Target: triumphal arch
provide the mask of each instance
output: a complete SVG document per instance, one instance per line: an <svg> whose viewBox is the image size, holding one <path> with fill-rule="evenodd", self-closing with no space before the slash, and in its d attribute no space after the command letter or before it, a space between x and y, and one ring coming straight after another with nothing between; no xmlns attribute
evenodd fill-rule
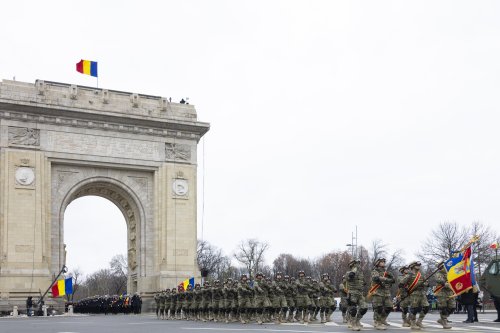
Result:
<svg viewBox="0 0 500 333"><path fill-rule="evenodd" d="M129 270L128 291L141 293L146 296L157 290L175 286L184 279L199 275L196 259L197 227L197 145L200 139L209 129L209 124L198 121L194 106L184 103L174 103L162 97L37 80L34 84L15 81L3 80L0 84L0 301L25 300L27 295L38 295L46 289L65 263L64 214L66 207L77 198L89 195L99 196L109 199L121 210L127 223L128 265ZM96 229L96 237L113 236L101 234Z"/></svg>

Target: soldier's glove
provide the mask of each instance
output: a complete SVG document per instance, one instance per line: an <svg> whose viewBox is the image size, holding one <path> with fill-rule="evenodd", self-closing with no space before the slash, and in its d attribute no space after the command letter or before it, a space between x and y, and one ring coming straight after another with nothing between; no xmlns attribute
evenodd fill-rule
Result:
<svg viewBox="0 0 500 333"><path fill-rule="evenodd" d="M355 272L349 272L348 274L348 278L349 280L353 280L355 277Z"/></svg>

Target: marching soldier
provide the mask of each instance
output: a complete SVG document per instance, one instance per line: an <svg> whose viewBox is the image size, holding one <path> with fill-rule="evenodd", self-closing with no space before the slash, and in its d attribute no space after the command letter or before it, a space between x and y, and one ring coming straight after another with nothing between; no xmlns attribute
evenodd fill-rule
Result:
<svg viewBox="0 0 500 333"><path fill-rule="evenodd" d="M420 271L421 266L421 262L413 262L409 265L410 271L403 279L402 283L407 289L410 301L410 329L419 330L424 327L422 322L429 309L429 304L427 300L425 289L428 285L424 280ZM415 318L417 314L419 314L419 319Z"/></svg>
<svg viewBox="0 0 500 333"><path fill-rule="evenodd" d="M160 295L161 294L157 293L154 295L154 299L156 306L156 315L159 320L160 318ZM105 313L106 315L106 312Z"/></svg>
<svg viewBox="0 0 500 333"><path fill-rule="evenodd" d="M366 313L368 309L365 299L363 295L363 290L365 283L361 269L359 260L352 260L349 264L350 271L347 272L346 275L348 295L347 294L348 309L350 316L350 321L348 324L353 331L361 331L361 325L360 320Z"/></svg>
<svg viewBox="0 0 500 333"><path fill-rule="evenodd" d="M444 329L451 329L451 325L449 324L448 319L449 315L453 313L455 309L455 298L453 297L454 293L448 283L447 278L447 272L443 261L438 266L439 270L440 269L437 275L436 280L437 285L435 287L433 291L437 299L437 305L440 312L440 318L437 322L441 324Z"/></svg>
<svg viewBox="0 0 500 333"><path fill-rule="evenodd" d="M391 273L385 269L386 258L381 258L376 260L374 270L373 268L371 276L372 283L367 297L372 299L374 314L374 325L377 330L386 330L386 319L392 310L392 301L390 293L390 288L395 282L395 280Z"/></svg>
<svg viewBox="0 0 500 333"><path fill-rule="evenodd" d="M328 274L324 273L322 276L322 280L319 285L320 289L320 313L321 323L325 323L331 321L330 316L335 311L336 307L335 301L334 299L334 295L337 291L332 284Z"/></svg>
<svg viewBox="0 0 500 333"><path fill-rule="evenodd" d="M284 311L284 316L287 320L289 322L293 322L293 316L296 304L295 303L296 294L297 290L294 281L292 281L288 275L284 275L284 288L286 301L288 308L288 318L286 318L286 308Z"/></svg>
<svg viewBox="0 0 500 333"><path fill-rule="evenodd" d="M317 280L313 279L310 278L312 277L307 277L307 281L308 281L310 287L309 290L309 296L311 300L311 308L309 312L310 317L309 321L317 321L317 316L320 310L320 288Z"/></svg>
<svg viewBox="0 0 500 333"><path fill-rule="evenodd" d="M295 317L296 320L303 324L305 322L309 322L308 316L308 312L310 309L312 304L309 295L309 286L306 280L304 271L298 271L298 278L295 282L297 289L297 297L296 301L297 311Z"/></svg>
<svg viewBox="0 0 500 333"><path fill-rule="evenodd" d="M345 275L342 276L342 281L339 286L340 301L340 305L339 306L342 314L343 322L343 323L347 323L348 321L349 316L347 299L348 295L347 282Z"/></svg>
<svg viewBox="0 0 500 333"><path fill-rule="evenodd" d="M225 311L223 304L223 291L221 287L220 282L219 280L215 280L214 285L212 289L212 309L214 323L221 320L221 312Z"/></svg>
<svg viewBox="0 0 500 333"><path fill-rule="evenodd" d="M249 316L253 306L251 299L253 292L249 285L247 275L243 274L240 279L237 290L238 294L238 303L240 319L241 323L245 324L249 322Z"/></svg>
<svg viewBox="0 0 500 333"><path fill-rule="evenodd" d="M263 274L259 272L256 275L256 280L254 284L255 297L254 298L257 321L258 324L262 324L265 320L264 317L266 312L271 306L268 296L268 292L269 288L266 280L265 279Z"/></svg>
<svg viewBox="0 0 500 333"><path fill-rule="evenodd" d="M274 280L271 284L271 294L273 295L271 301L272 305L272 309L275 323L279 324L285 322L286 317L287 305L285 294L286 285L283 279L283 275L281 272L277 272Z"/></svg>
<svg viewBox="0 0 500 333"><path fill-rule="evenodd" d="M197 284L196 282L195 287L193 294L193 304L195 316L195 320L201 320L200 312L202 308L202 293L201 286L198 282Z"/></svg>
<svg viewBox="0 0 500 333"><path fill-rule="evenodd" d="M402 281L409 272L409 266L404 266L399 269L400 274L401 273L399 286L398 290L398 294L396 298L399 303L401 309L403 322L402 327L410 327L410 322L408 317L410 302L406 286L402 284Z"/></svg>

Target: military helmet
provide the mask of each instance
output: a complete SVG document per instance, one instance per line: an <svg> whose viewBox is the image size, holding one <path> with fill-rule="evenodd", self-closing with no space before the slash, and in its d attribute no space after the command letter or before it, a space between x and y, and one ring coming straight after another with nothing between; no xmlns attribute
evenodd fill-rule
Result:
<svg viewBox="0 0 500 333"><path fill-rule="evenodd" d="M293 282L297 279L296 278L292 276L291 278L290 276L290 281Z"/></svg>
<svg viewBox="0 0 500 333"><path fill-rule="evenodd" d="M264 278L264 274L261 272L257 272L255 276L257 278L262 277L260 278Z"/></svg>
<svg viewBox="0 0 500 333"><path fill-rule="evenodd" d="M240 280L247 279L248 279L247 275L246 274L242 274L240 278Z"/></svg>
<svg viewBox="0 0 500 333"><path fill-rule="evenodd" d="M351 260L348 265L350 266L348 267L352 267L356 264L360 264L360 261L356 259L352 260Z"/></svg>
<svg viewBox="0 0 500 333"><path fill-rule="evenodd" d="M289 280L290 278L290 276L289 275L285 275L284 278L285 280Z"/></svg>
<svg viewBox="0 0 500 333"><path fill-rule="evenodd" d="M412 269L417 266L421 266L421 263L419 261L415 261L411 263L407 266L411 269Z"/></svg>
<svg viewBox="0 0 500 333"><path fill-rule="evenodd" d="M300 275L305 276L305 272L302 270L301 269L298 273L298 276L302 276Z"/></svg>
<svg viewBox="0 0 500 333"><path fill-rule="evenodd" d="M374 263L376 267L377 265L378 267L379 263L384 262L385 264L386 260L385 258L379 258L375 261L376 262Z"/></svg>
<svg viewBox="0 0 500 333"><path fill-rule="evenodd" d="M399 271L402 275L404 272L404 271L409 269L409 267L407 266L403 266L399 268Z"/></svg>
<svg viewBox="0 0 500 333"><path fill-rule="evenodd" d="M196 283L195 286L195 288L199 288L202 286L198 283Z"/></svg>
<svg viewBox="0 0 500 333"><path fill-rule="evenodd" d="M319 282L315 279L312 279L312 283L317 283Z"/></svg>
<svg viewBox="0 0 500 333"><path fill-rule="evenodd" d="M313 278L310 276L306 276L306 280L310 280Z"/></svg>

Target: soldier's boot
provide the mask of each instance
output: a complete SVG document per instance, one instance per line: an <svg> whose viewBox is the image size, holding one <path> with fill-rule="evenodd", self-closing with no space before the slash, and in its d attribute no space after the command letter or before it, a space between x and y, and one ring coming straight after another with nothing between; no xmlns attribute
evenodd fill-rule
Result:
<svg viewBox="0 0 500 333"><path fill-rule="evenodd" d="M332 321L331 317L333 313L334 312L330 309L329 309L327 310L326 311L325 316L325 320L326 322L330 322Z"/></svg>
<svg viewBox="0 0 500 333"><path fill-rule="evenodd" d="M319 320L318 319L317 317L320 310L318 309L320 308L315 308L313 312L312 320L315 321Z"/></svg>
<svg viewBox="0 0 500 333"><path fill-rule="evenodd" d="M288 322L292 322L294 321L294 317L293 316L294 314L291 308L288 313L288 316L286 320Z"/></svg>
<svg viewBox="0 0 500 333"><path fill-rule="evenodd" d="M381 323L386 326L391 326L387 321L388 315L386 315L384 314L381 319Z"/></svg>
<svg viewBox="0 0 500 333"><path fill-rule="evenodd" d="M301 310L299 309L297 309L295 313L294 321L299 322L301 321Z"/></svg>
<svg viewBox="0 0 500 333"><path fill-rule="evenodd" d="M425 328L423 324L423 322L422 322L424 317L422 316L423 317L419 317L416 322L416 325L421 328Z"/></svg>
<svg viewBox="0 0 500 333"><path fill-rule="evenodd" d="M415 315L411 314L409 317L410 325L410 329L415 330L420 330L420 328L416 323L416 319Z"/></svg>
<svg viewBox="0 0 500 333"><path fill-rule="evenodd" d="M362 326L360 322L360 318L355 318L354 321L352 329L354 331L360 331L363 326Z"/></svg>
<svg viewBox="0 0 500 333"><path fill-rule="evenodd" d="M410 327L410 322L408 318L408 315L403 313L402 316L402 318L403 322L402 327Z"/></svg>
<svg viewBox="0 0 500 333"><path fill-rule="evenodd" d="M347 319L346 313L342 313L342 323L347 323L348 322Z"/></svg>
<svg viewBox="0 0 500 333"><path fill-rule="evenodd" d="M322 323L326 323L326 317L324 312L320 312L320 322Z"/></svg>
<svg viewBox="0 0 500 333"><path fill-rule="evenodd" d="M446 329L451 329L452 327L449 323L446 317L444 320L443 318L443 328Z"/></svg>
<svg viewBox="0 0 500 333"><path fill-rule="evenodd" d="M374 321L374 325L375 329L380 330L386 330L386 326L382 324L383 323L379 320L375 320L377 321Z"/></svg>

